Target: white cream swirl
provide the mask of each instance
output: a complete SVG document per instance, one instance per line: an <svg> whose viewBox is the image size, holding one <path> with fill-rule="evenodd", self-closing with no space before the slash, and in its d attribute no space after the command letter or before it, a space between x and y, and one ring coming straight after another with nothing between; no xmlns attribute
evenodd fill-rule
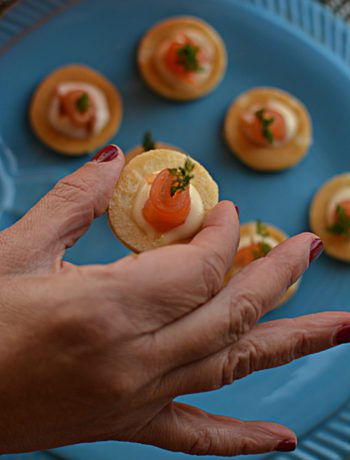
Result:
<svg viewBox="0 0 350 460"><path fill-rule="evenodd" d="M286 129L286 137L283 143L288 142L294 137L297 131L298 125L298 118L293 110L287 105L281 102L274 99L271 99L267 104L267 108L274 110L280 114L283 118L285 123ZM282 143L276 142L275 141L274 145L278 146Z"/></svg>
<svg viewBox="0 0 350 460"><path fill-rule="evenodd" d="M171 36L167 39L160 43L155 52L154 59L155 66L158 72L167 84L176 88L180 88L185 89L194 85L200 85L205 83L210 77L212 72L215 55L215 48L207 36L199 31L188 28L184 28L181 32ZM189 42L200 48L200 52L204 57L203 62L200 63L200 70L196 72L191 72L191 79L188 81L180 78L167 67L165 58L169 48L173 42L183 45Z"/></svg>
<svg viewBox="0 0 350 460"><path fill-rule="evenodd" d="M158 239L163 244L170 244L174 242L185 240L192 237L194 235L199 231L203 223L204 217L204 206L200 195L196 188L190 183L190 198L191 202L190 207L190 211L184 223L162 234L156 231L144 218L143 211L145 204L149 197L151 186L151 184L145 180L140 186L135 198L132 213L133 218L138 227L144 231L151 239Z"/></svg>
<svg viewBox="0 0 350 460"><path fill-rule="evenodd" d="M263 236L255 232L249 235L245 235L241 237L238 250L240 250L250 246L253 244L261 243L265 243L272 247L273 248L280 244L276 239L270 236Z"/></svg>
<svg viewBox="0 0 350 460"><path fill-rule="evenodd" d="M58 132L70 138L82 140L94 135L99 134L107 124L110 118L110 114L106 97L104 93L97 87L93 85L81 82L66 82L58 85L56 89L56 93L53 97L50 103L48 113L48 120L51 126ZM61 113L60 108L60 97L68 92L78 90L86 92L92 100L95 108L95 117L91 132L86 127L78 127L74 125L68 116Z"/></svg>
<svg viewBox="0 0 350 460"><path fill-rule="evenodd" d="M279 147L290 141L296 134L298 127L298 118L295 113L288 105L274 99L270 99L264 106L257 104L250 108L247 113L243 115L244 120L248 123L252 123L256 116L256 112L262 109L269 110L273 110L277 112L281 115L285 123L286 133L284 141L276 141L275 139L271 146L272 147Z"/></svg>

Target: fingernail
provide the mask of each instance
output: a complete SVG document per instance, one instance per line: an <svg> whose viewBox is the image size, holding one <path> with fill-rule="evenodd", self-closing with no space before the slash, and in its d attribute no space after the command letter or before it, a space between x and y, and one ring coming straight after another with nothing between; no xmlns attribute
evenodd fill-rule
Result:
<svg viewBox="0 0 350 460"><path fill-rule="evenodd" d="M240 212L238 206L235 205L235 209L238 216L239 218L240 216Z"/></svg>
<svg viewBox="0 0 350 460"><path fill-rule="evenodd" d="M293 440L284 440L279 443L274 450L280 452L290 452L295 450L297 445L295 441Z"/></svg>
<svg viewBox="0 0 350 460"><path fill-rule="evenodd" d="M350 324L342 327L339 330L336 334L335 337L335 344L338 345L348 343L350 343Z"/></svg>
<svg viewBox="0 0 350 460"><path fill-rule="evenodd" d="M99 163L111 161L118 157L122 152L120 148L112 144L105 147L96 154L91 161L94 161Z"/></svg>
<svg viewBox="0 0 350 460"><path fill-rule="evenodd" d="M309 263L311 263L317 259L320 256L324 249L324 245L321 239L319 238L315 238L312 243L310 249L310 256Z"/></svg>

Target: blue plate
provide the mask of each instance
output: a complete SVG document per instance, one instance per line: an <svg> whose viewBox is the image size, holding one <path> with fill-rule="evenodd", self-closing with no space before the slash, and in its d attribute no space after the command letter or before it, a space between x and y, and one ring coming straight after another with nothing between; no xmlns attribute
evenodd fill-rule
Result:
<svg viewBox="0 0 350 460"><path fill-rule="evenodd" d="M342 23L338 34L337 23L327 12L307 0L274 1L204 0L106 0L100 1L86 0L66 11L32 33L1 58L0 66L0 132L2 136L0 171L0 226L6 227L21 215L62 176L83 164L86 158L73 159L60 156L46 148L31 133L27 119L27 109L34 87L54 68L72 62L85 63L102 72L121 89L125 105L124 119L120 131L114 141L126 149L138 143L144 131L151 130L157 138L182 147L206 166L220 185L221 197L235 200L240 205L242 221L261 218L282 228L291 235L308 229L308 211L311 198L319 186L332 175L349 170L350 71L344 60L349 56L350 36ZM283 423L295 430L303 440L297 452L288 456L275 454L274 459L339 460L350 454L350 412L348 402L350 398L350 364L348 347L341 347L322 354L306 358L282 368L257 373L220 391L182 398L211 412L247 419L262 419ZM227 46L229 62L226 76L219 88L204 99L184 104L173 103L162 99L148 90L138 75L135 64L135 53L138 41L147 28L159 20L176 14L192 14L207 20L220 32ZM227 149L221 135L224 114L232 99L242 92L256 85L276 86L291 92L305 103L312 115L314 126L314 144L307 158L293 170L279 174L258 174L242 166ZM307 273L296 297L282 308L269 314L268 319L287 317L328 310L350 309L350 267L323 256ZM121 443L101 443L68 447L54 451L63 458L80 460L101 459L186 459L186 455L165 452L151 447ZM127 251L111 234L105 218L100 218L67 255L67 259L75 263L109 262L125 255ZM253 4L269 5L301 26L303 30ZM326 47L319 41L326 36Z"/></svg>

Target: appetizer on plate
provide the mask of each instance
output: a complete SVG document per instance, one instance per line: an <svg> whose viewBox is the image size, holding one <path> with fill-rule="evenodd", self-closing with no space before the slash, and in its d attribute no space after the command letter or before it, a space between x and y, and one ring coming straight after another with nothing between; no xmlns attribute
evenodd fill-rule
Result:
<svg viewBox="0 0 350 460"><path fill-rule="evenodd" d="M272 249L287 239L288 237L283 231L269 224L263 223L259 221L244 224L241 226L240 235L240 243L235 257L231 269L226 276L226 284L230 279L233 276L253 261L266 256L270 251ZM289 288L280 301L278 305L285 303L297 290L299 283L299 281Z"/></svg>
<svg viewBox="0 0 350 460"><path fill-rule="evenodd" d="M218 187L205 168L184 154L173 150L157 149L138 155L125 166L117 183L109 205L108 214L111 227L116 236L130 249L137 253L169 244L189 241L200 229L207 214L218 202Z"/></svg>
<svg viewBox="0 0 350 460"><path fill-rule="evenodd" d="M122 101L117 89L105 77L88 67L81 65L70 65L59 68L52 73L37 87L31 102L29 115L32 128L41 141L58 152L69 155L81 155L92 151L104 144L115 134L120 124L122 116Z"/></svg>
<svg viewBox="0 0 350 460"><path fill-rule="evenodd" d="M312 231L318 235L323 241L325 246L325 250L330 256L346 262L350 262L350 173L344 173L333 178L324 184L316 194L311 205L310 216L310 220Z"/></svg>
<svg viewBox="0 0 350 460"><path fill-rule="evenodd" d="M174 150L182 152L182 150L172 145L168 144L158 141L156 142L153 138L152 134L150 132L146 132L143 137L142 144L135 147L126 152L126 161L127 163L132 159L138 155L147 151L158 149L163 149Z"/></svg>
<svg viewBox="0 0 350 460"><path fill-rule="evenodd" d="M152 27L141 40L138 51L138 65L142 76L146 82L154 91L167 98L178 100L191 100L203 96L215 88L221 80L225 72L227 58L224 44L220 36L209 24L198 18L187 16L181 16L165 20Z"/></svg>
<svg viewBox="0 0 350 460"><path fill-rule="evenodd" d="M281 90L272 88L255 88L239 96L229 108L225 119L224 134L227 144L235 155L244 163L251 168L262 171L276 171L286 169L295 165L306 155L312 142L312 129L310 117L304 105L293 96Z"/></svg>

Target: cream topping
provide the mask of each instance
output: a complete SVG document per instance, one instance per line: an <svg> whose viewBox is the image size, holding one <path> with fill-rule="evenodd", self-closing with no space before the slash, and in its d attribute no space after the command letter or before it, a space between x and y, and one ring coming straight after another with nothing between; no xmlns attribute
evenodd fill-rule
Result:
<svg viewBox="0 0 350 460"><path fill-rule="evenodd" d="M286 129L286 137L284 141L274 141L271 147L278 147L290 141L295 135L297 131L298 125L298 118L293 110L287 105L275 99L270 99L264 106L264 108L274 110L279 113L283 118L285 123ZM262 109L261 105L256 104L252 107L249 110L244 116L244 118L248 123L252 121L255 116L257 111Z"/></svg>
<svg viewBox="0 0 350 460"><path fill-rule="evenodd" d="M286 137L285 142L289 141L295 136L298 126L298 119L294 111L287 105L281 102L274 99L268 101L267 107L275 110L281 114L285 122L286 128ZM276 142L275 145L279 145Z"/></svg>
<svg viewBox="0 0 350 460"><path fill-rule="evenodd" d="M280 244L276 239L270 236L265 237L261 235L256 233L253 233L249 235L245 235L241 237L238 250L248 247L253 244L260 243L265 243L269 245L273 248Z"/></svg>
<svg viewBox="0 0 350 460"><path fill-rule="evenodd" d="M155 52L154 61L156 67L159 73L168 84L172 86L187 89L195 84L196 85L200 85L206 82L210 76L213 68L215 53L215 49L212 43L207 36L199 31L188 28L184 28L181 32L176 34L161 42ZM199 47L204 56L203 64L201 62L201 69L197 72L191 72L191 81L187 81L178 77L178 76L169 70L165 63L165 57L170 45L174 42L182 44L186 44L187 42L186 38L192 41L195 45Z"/></svg>
<svg viewBox="0 0 350 460"><path fill-rule="evenodd" d="M58 132L71 138L78 139L85 139L93 135L99 134L107 124L110 118L110 114L106 97L104 93L97 87L93 85L81 82L65 82L57 86L57 94L54 95L49 106L48 115L48 120L51 126ZM86 127L78 127L74 125L68 116L62 114L60 110L60 104L59 95L63 95L73 90L81 90L87 93L92 100L95 108L95 118L91 132Z"/></svg>
<svg viewBox="0 0 350 460"><path fill-rule="evenodd" d="M190 238L198 232L203 224L204 216L204 206L200 195L196 188L190 183L190 194L191 202L189 214L183 224L163 234L156 231L145 219L142 212L146 202L148 200L151 187L151 185L145 180L141 185L136 195L132 212L133 219L140 229L144 231L151 239L159 239L162 244L170 244L177 241L181 241Z"/></svg>
<svg viewBox="0 0 350 460"><path fill-rule="evenodd" d="M330 200L327 209L326 217L328 225L330 225L330 226L334 224L334 217L336 210L337 206L340 202L350 200L350 186L348 186L340 189Z"/></svg>

